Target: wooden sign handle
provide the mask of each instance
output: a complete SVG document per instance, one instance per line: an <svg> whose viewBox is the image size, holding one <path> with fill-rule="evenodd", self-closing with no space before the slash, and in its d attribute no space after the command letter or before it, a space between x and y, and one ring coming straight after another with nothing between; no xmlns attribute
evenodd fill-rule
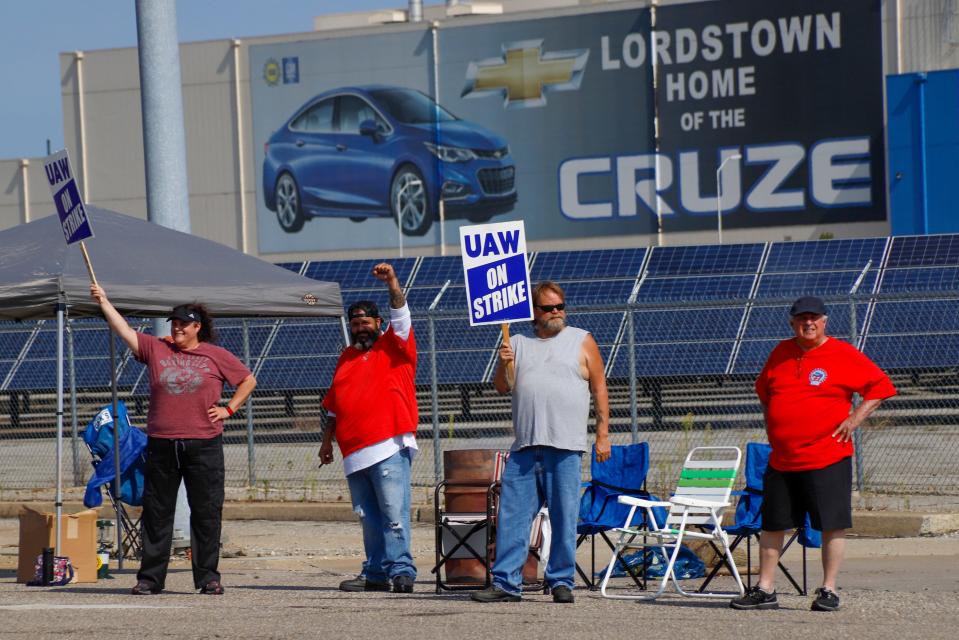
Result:
<svg viewBox="0 0 959 640"><path fill-rule="evenodd" d="M88 273L90 277L92 284L98 285L89 255L83 241L80 241L80 247Z"/></svg>
<svg viewBox="0 0 959 640"><path fill-rule="evenodd" d="M508 347L510 344L510 332L508 323L501 323L502 343ZM514 364L512 361L508 363L506 371L508 384L512 388L515 377L514 368Z"/></svg>

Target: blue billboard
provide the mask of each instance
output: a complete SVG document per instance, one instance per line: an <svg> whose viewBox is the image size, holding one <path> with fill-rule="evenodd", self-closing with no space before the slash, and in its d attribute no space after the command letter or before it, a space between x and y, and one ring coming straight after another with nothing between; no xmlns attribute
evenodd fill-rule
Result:
<svg viewBox="0 0 959 640"><path fill-rule="evenodd" d="M871 0L726 0L657 7L655 30L650 9L607 10L535 19L492 18L481 22L446 21L437 29L407 27L396 31L251 46L249 52L254 148L263 152L255 158L259 251L272 252L391 248L401 231L407 247L439 244L441 213L447 245L454 243L460 226L523 219L528 241L608 237L715 228L717 211L728 228L885 220L882 120L881 24L878 2Z"/></svg>

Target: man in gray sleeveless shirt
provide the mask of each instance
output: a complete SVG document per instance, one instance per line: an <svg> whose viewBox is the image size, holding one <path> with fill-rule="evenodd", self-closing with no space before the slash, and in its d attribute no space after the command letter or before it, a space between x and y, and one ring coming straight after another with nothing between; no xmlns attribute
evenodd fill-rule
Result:
<svg viewBox="0 0 959 640"><path fill-rule="evenodd" d="M545 578L552 591L554 603L573 603L577 520L580 492L582 454L588 451L587 428L591 395L595 404L597 461L604 462L611 455L608 431L609 409L603 361L594 338L585 330L566 326L565 294L558 284L547 281L532 288L535 337L515 336L512 342L501 347L494 385L500 393L512 393L512 408L515 439L503 474L496 543L496 555L490 588L472 594L472 599L481 602L520 601L522 585L521 569L528 555L530 530L534 516L544 504L548 507L552 536Z"/></svg>

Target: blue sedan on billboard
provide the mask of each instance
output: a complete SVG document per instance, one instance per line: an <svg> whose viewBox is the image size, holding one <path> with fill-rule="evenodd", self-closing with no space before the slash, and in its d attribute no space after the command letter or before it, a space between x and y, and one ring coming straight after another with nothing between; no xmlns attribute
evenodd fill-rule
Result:
<svg viewBox="0 0 959 640"><path fill-rule="evenodd" d="M264 144L263 191L267 208L276 213L279 224L287 232L298 232L310 217L347 217L358 222L370 217L392 217L406 235L423 235L430 228L442 199L446 214L479 222L512 210L516 202L515 169L506 139L476 124L457 118L420 91L388 85L339 88L314 97L293 114Z"/></svg>

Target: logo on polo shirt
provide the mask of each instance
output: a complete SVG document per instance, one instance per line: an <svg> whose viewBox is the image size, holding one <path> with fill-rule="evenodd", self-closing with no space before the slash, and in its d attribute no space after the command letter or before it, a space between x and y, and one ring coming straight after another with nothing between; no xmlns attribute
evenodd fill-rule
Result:
<svg viewBox="0 0 959 640"><path fill-rule="evenodd" d="M824 369L820 368L816 368L809 373L809 384L813 386L819 386L827 379L828 375Z"/></svg>

